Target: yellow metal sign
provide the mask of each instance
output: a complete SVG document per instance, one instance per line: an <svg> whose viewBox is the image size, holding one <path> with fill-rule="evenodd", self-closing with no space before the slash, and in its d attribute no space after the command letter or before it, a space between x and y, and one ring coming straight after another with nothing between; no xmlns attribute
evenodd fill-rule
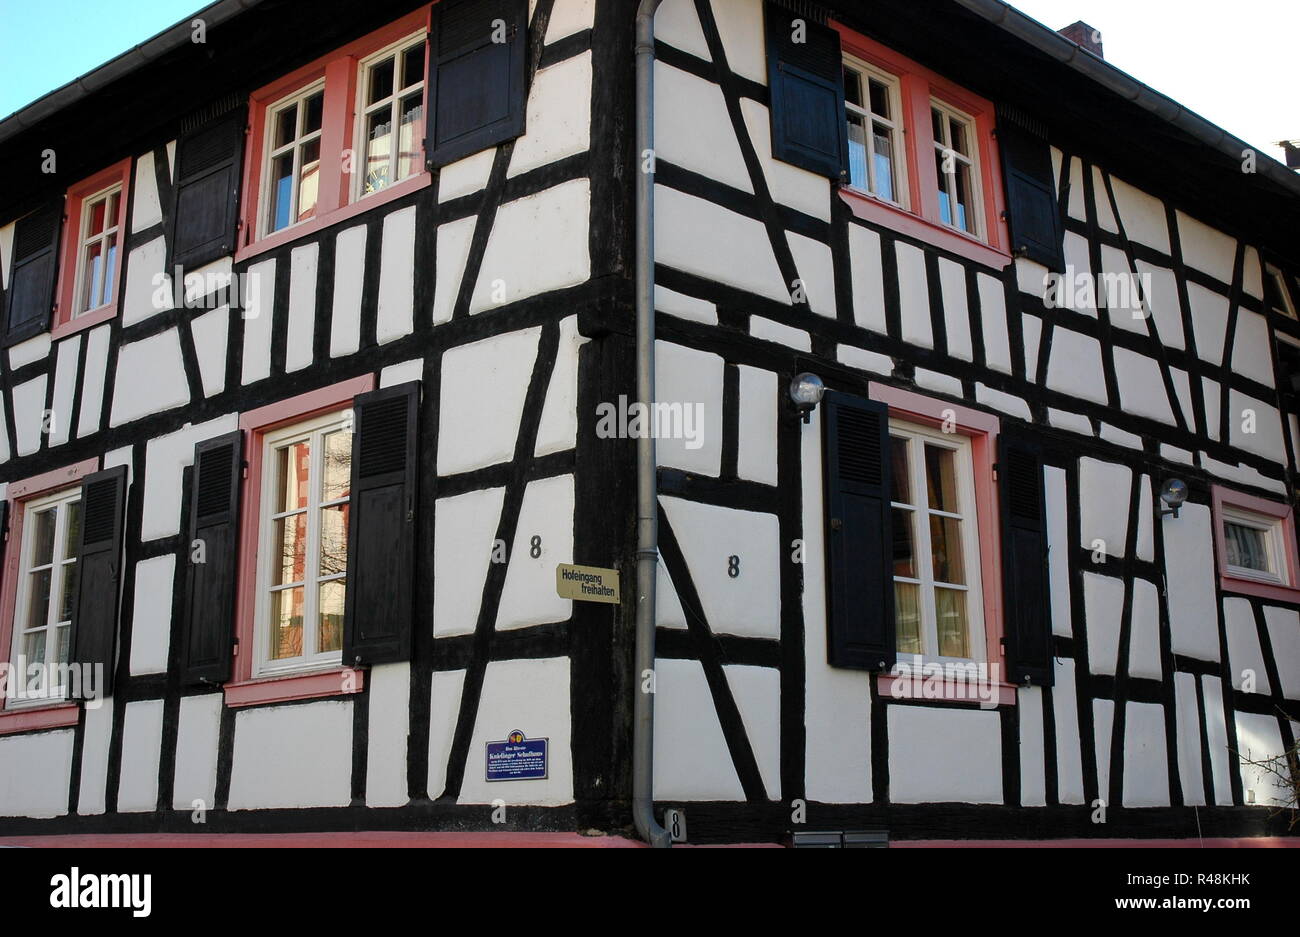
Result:
<svg viewBox="0 0 1300 937"><path fill-rule="evenodd" d="M569 599L617 604L620 600L619 575L618 570L576 565L561 564L556 567L556 578L557 592L560 597Z"/></svg>

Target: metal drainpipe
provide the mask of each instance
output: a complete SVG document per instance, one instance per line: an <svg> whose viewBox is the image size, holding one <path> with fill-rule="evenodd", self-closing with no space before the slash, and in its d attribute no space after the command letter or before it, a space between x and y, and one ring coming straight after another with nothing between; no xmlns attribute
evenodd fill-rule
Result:
<svg viewBox="0 0 1300 937"><path fill-rule="evenodd" d="M655 599L657 563L657 470L654 438L649 432L637 438L637 587L633 738L633 813L637 831L652 847L670 848L671 836L656 820L653 811L653 693L644 691L648 682L652 690L655 661ZM636 17L636 158L639 170L636 197L636 298L637 398L646 408L655 401L655 355L653 194L654 190L653 154L653 114L654 17L661 0L640 0Z"/></svg>

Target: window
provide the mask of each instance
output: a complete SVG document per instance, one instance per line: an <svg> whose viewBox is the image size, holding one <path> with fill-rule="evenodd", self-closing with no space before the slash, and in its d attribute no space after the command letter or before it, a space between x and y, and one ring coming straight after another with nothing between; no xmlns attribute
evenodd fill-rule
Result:
<svg viewBox="0 0 1300 937"><path fill-rule="evenodd" d="M84 200L81 211L82 220L78 253L77 291L72 314L76 316L95 310L111 302L113 298L119 251L119 206L122 190L121 185L116 185Z"/></svg>
<svg viewBox="0 0 1300 937"><path fill-rule="evenodd" d="M905 183L902 179L901 132L898 121L901 117L897 79L849 56L844 65L845 103L848 127L849 185L896 204L904 204Z"/></svg>
<svg viewBox="0 0 1300 937"><path fill-rule="evenodd" d="M16 703L63 698L64 690L61 680L63 671L58 665L69 663L69 641L78 568L77 555L80 527L80 488L74 488L30 502L25 506L15 609L15 623L11 659L23 679L23 692L29 699L17 698Z"/></svg>
<svg viewBox="0 0 1300 937"><path fill-rule="evenodd" d="M931 102L931 121L934 140L939 216L944 224L979 237L979 212L977 207L978 173L973 144L973 121L968 117L938 102Z"/></svg>
<svg viewBox="0 0 1300 937"><path fill-rule="evenodd" d="M1264 287L1266 304L1275 312L1293 319L1297 318L1297 314L1286 284L1286 279L1279 269L1270 265L1265 265Z"/></svg>
<svg viewBox="0 0 1300 937"><path fill-rule="evenodd" d="M387 50L368 63L363 63L358 111L360 115L361 171L357 173L359 190L358 197L374 193L415 174L423 168L422 140L424 116L425 41L422 35L404 42L397 50Z"/></svg>
<svg viewBox="0 0 1300 937"><path fill-rule="evenodd" d="M1216 545L1222 588L1227 591L1290 601L1299 600L1294 519L1292 510L1288 505L1214 486L1212 490Z"/></svg>
<svg viewBox="0 0 1300 937"><path fill-rule="evenodd" d="M257 626L258 674L339 665L341 658L347 566L352 437L350 415L335 413L266 435L264 442L261 522L262 568L259 573Z"/></svg>
<svg viewBox="0 0 1300 937"><path fill-rule="evenodd" d="M984 650L979 551L976 537L975 498L969 438L937 432L915 424L891 419L889 426L894 600L897 652L943 658L984 659Z"/></svg>
<svg viewBox="0 0 1300 937"><path fill-rule="evenodd" d="M272 233L315 216L319 194L324 97L324 87L313 86L272 107L268 122L267 165L265 191L267 195L264 233Z"/></svg>

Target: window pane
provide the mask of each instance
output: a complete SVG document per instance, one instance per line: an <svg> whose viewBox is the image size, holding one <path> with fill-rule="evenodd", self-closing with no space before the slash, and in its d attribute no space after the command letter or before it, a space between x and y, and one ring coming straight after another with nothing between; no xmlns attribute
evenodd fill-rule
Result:
<svg viewBox="0 0 1300 937"><path fill-rule="evenodd" d="M365 177L363 192L368 193L383 189L389 182L389 170L392 145L391 140L391 113L386 108L370 115L367 119Z"/></svg>
<svg viewBox="0 0 1300 937"><path fill-rule="evenodd" d="M859 189L866 191L870 191L867 162L866 137L865 127L862 118L857 115L849 114L848 119L848 137L850 184Z"/></svg>
<svg viewBox="0 0 1300 937"><path fill-rule="evenodd" d="M936 171L938 184L938 189L937 193L941 220L944 224L953 225L951 206L949 202L949 178L944 171L944 155L942 150L936 149L935 154Z"/></svg>
<svg viewBox="0 0 1300 937"><path fill-rule="evenodd" d="M86 230L89 237L104 232L107 203L107 199L99 199L89 205L87 211L87 223Z"/></svg>
<svg viewBox="0 0 1300 937"><path fill-rule="evenodd" d="M79 565L74 561L62 564L63 581L62 585L58 621L67 622L72 619L73 603L79 571Z"/></svg>
<svg viewBox="0 0 1300 937"><path fill-rule="evenodd" d="M944 135L944 121L943 116L938 109L932 107L932 130L935 143L941 146L948 145Z"/></svg>
<svg viewBox="0 0 1300 937"><path fill-rule="evenodd" d="M118 209L120 192L114 191L107 196L107 207L104 228L106 230L115 226L117 222Z"/></svg>
<svg viewBox="0 0 1300 937"><path fill-rule="evenodd" d="M304 111L302 137L321 129L323 112L323 92L317 92L305 101L303 107Z"/></svg>
<svg viewBox="0 0 1300 937"><path fill-rule="evenodd" d="M274 148L279 148L296 139L297 117L297 104L291 104L277 113L275 120Z"/></svg>
<svg viewBox="0 0 1300 937"><path fill-rule="evenodd" d="M321 501L326 502L348 497L351 477L351 454L352 432L344 430L327 433L323 438L323 475L321 489Z"/></svg>
<svg viewBox="0 0 1300 937"><path fill-rule="evenodd" d="M956 227L968 232L974 232L974 217L972 201L972 188L971 167L967 164L958 161L956 167L956 188L957 216Z"/></svg>
<svg viewBox="0 0 1300 937"><path fill-rule="evenodd" d="M308 504L310 460L310 441L302 440L276 450L276 475L277 481L276 496L272 508L273 513L277 513L304 508Z"/></svg>
<svg viewBox="0 0 1300 937"><path fill-rule="evenodd" d="M393 92L394 66L394 61L391 57L372 66L370 72L367 104L373 104L391 96Z"/></svg>
<svg viewBox="0 0 1300 937"><path fill-rule="evenodd" d="M318 648L319 652L341 651L345 600L345 580L336 580L320 585L319 590L319 627Z"/></svg>
<svg viewBox="0 0 1300 937"><path fill-rule="evenodd" d="M293 156L291 152L274 159L272 167L270 225L272 231L281 229L289 225L292 217Z"/></svg>
<svg viewBox="0 0 1300 937"><path fill-rule="evenodd" d="M960 508L956 492L955 465L955 451L933 445L925 444L925 458L929 508L955 513L959 513Z"/></svg>
<svg viewBox="0 0 1300 937"><path fill-rule="evenodd" d="M34 527L33 532L31 562L29 568L49 564L52 560L57 509L52 507L37 513L33 516Z"/></svg>
<svg viewBox="0 0 1300 937"><path fill-rule="evenodd" d="M919 598L919 586L915 584L894 582L897 650L900 654L923 654L921 634Z"/></svg>
<svg viewBox="0 0 1300 937"><path fill-rule="evenodd" d="M966 125L963 121L950 117L949 119L950 137L950 146L959 153L969 156L970 155L967 143Z"/></svg>
<svg viewBox="0 0 1300 937"><path fill-rule="evenodd" d="M81 524L81 505L79 500L67 504L64 509L66 531L65 535L64 554L63 559L73 559L77 554L79 543Z"/></svg>
<svg viewBox="0 0 1300 937"><path fill-rule="evenodd" d="M57 626L57 642L55 662L60 663L67 663L69 659L70 637L70 625L64 625Z"/></svg>
<svg viewBox="0 0 1300 937"><path fill-rule="evenodd" d="M889 106L889 96L887 86L880 81L869 79L871 111L878 116L888 119L891 117Z"/></svg>
<svg viewBox="0 0 1300 937"><path fill-rule="evenodd" d="M273 549L278 552L273 556L272 585L279 585L302 582L305 577L306 555L308 530L307 517L305 512L278 519L273 522Z"/></svg>
<svg viewBox="0 0 1300 937"><path fill-rule="evenodd" d="M939 647L939 655L947 657L966 658L970 656L966 607L966 593L956 590L936 588L935 593Z"/></svg>
<svg viewBox="0 0 1300 937"><path fill-rule="evenodd" d="M910 488L910 477L908 463L908 439L890 436L891 477L891 500L898 503L913 504Z"/></svg>
<svg viewBox="0 0 1300 937"><path fill-rule="evenodd" d="M873 135L874 147L873 159L874 163L875 194L892 201L896 200L892 172L893 154L892 131L877 124Z"/></svg>
<svg viewBox="0 0 1300 937"><path fill-rule="evenodd" d="M1238 523L1228 522L1224 525L1228 565L1270 573L1267 550L1267 540L1265 531Z"/></svg>
<svg viewBox="0 0 1300 937"><path fill-rule="evenodd" d="M315 216L318 192L319 174L320 139L318 138L302 146L299 192L299 208L296 216L299 221L309 219Z"/></svg>
<svg viewBox="0 0 1300 937"><path fill-rule="evenodd" d="M846 102L859 107L864 106L862 97L859 72L849 67L845 66L843 70Z"/></svg>
<svg viewBox="0 0 1300 937"><path fill-rule="evenodd" d="M47 568L29 575L28 584L29 591L28 612L26 618L25 629L42 628L47 624L52 578L52 568Z"/></svg>
<svg viewBox="0 0 1300 937"><path fill-rule="evenodd" d="M268 655L271 659L276 660L301 656L302 652L302 633L304 610L304 591L302 587L272 593L270 622L271 626Z"/></svg>
<svg viewBox="0 0 1300 937"><path fill-rule="evenodd" d="M966 584L964 572L963 548L961 532L961 521L953 518L930 515L930 528L933 574L936 581L957 584Z"/></svg>
<svg viewBox="0 0 1300 937"><path fill-rule="evenodd" d="M914 511L894 508L892 512L893 562L893 575L913 578L917 577L915 558L915 536L913 524Z"/></svg>
<svg viewBox="0 0 1300 937"><path fill-rule="evenodd" d="M418 170L420 161L420 143L419 128L423 127L423 101L420 92L404 98L400 106L400 120L398 144L398 160L397 175L399 179L408 177Z"/></svg>
<svg viewBox="0 0 1300 937"><path fill-rule="evenodd" d="M403 52L403 75L402 88L407 88L424 80L425 45L422 41Z"/></svg>
<svg viewBox="0 0 1300 937"><path fill-rule="evenodd" d="M26 635L23 645L23 655L27 664L38 663L44 664L47 639L47 632L44 630ZM29 688L38 689L44 685L44 670L34 680L26 673L19 674L18 679L22 680L24 685Z"/></svg>
<svg viewBox="0 0 1300 937"><path fill-rule="evenodd" d="M348 521L349 509L346 503L321 510L320 551L320 576L327 576L345 572L347 567L348 539Z"/></svg>
<svg viewBox="0 0 1300 937"><path fill-rule="evenodd" d="M117 242L118 234L113 234L107 242L108 246L104 277L99 305L103 305L112 301L116 276Z"/></svg>
<svg viewBox="0 0 1300 937"><path fill-rule="evenodd" d="M86 247L83 263L82 307L79 311L84 311L97 308L101 303L100 298L104 276L103 266L104 262L102 242L96 241Z"/></svg>

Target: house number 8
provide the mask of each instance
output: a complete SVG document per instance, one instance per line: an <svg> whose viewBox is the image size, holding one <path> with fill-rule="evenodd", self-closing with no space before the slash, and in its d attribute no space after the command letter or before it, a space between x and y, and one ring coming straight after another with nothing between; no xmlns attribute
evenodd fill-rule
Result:
<svg viewBox="0 0 1300 937"><path fill-rule="evenodd" d="M740 557L737 555L731 555L728 560L728 576L731 578L738 578L740 574Z"/></svg>

